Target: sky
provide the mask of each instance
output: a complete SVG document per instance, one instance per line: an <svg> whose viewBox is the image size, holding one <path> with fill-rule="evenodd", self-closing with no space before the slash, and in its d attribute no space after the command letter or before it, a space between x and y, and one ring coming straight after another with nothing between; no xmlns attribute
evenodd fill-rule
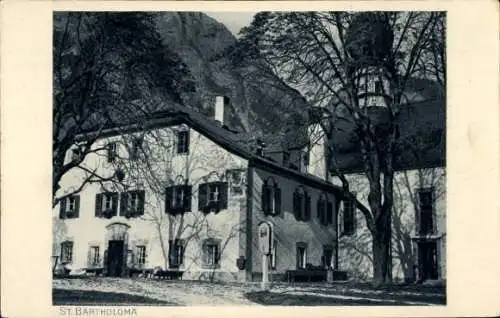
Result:
<svg viewBox="0 0 500 318"><path fill-rule="evenodd" d="M254 15L257 12L204 12L204 13L222 23L236 36L240 29L245 26L248 26L252 20Z"/></svg>

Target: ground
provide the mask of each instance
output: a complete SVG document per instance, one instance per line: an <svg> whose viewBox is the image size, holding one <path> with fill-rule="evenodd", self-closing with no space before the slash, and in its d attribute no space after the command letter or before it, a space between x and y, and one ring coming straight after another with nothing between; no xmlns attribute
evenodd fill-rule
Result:
<svg viewBox="0 0 500 318"><path fill-rule="evenodd" d="M259 291L259 283L213 283L197 281L174 281L147 279L134 279L91 277L84 278L58 278L53 280L53 305L143 305L166 306L213 305L275 305L320 306L369 305L446 305L446 299L445 286L408 285L388 286L376 288L366 283L337 283L331 284L323 283L311 284L303 283L292 285L281 283L274 284L269 292Z"/></svg>

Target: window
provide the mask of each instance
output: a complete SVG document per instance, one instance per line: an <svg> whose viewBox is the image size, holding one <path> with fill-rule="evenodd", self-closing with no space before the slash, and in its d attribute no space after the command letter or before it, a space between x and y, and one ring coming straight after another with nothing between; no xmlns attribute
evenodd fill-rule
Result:
<svg viewBox="0 0 500 318"><path fill-rule="evenodd" d="M307 261L307 244L305 243L300 242L298 243L297 244L296 250L297 264L297 269L305 269Z"/></svg>
<svg viewBox="0 0 500 318"><path fill-rule="evenodd" d="M333 248L330 246L324 246L323 251L322 262L322 266L327 269L332 267L333 252Z"/></svg>
<svg viewBox="0 0 500 318"><path fill-rule="evenodd" d="M134 217L139 216L144 214L144 208L145 190L136 190L134 191L129 191L121 193L120 212L120 216L130 217ZM110 204L108 198L106 197L106 204Z"/></svg>
<svg viewBox="0 0 500 318"><path fill-rule="evenodd" d="M356 227L356 214L355 216L356 208L356 201L353 199L346 199L344 200L343 201L343 212L342 225L343 229L341 233L344 235L353 235L355 231Z"/></svg>
<svg viewBox="0 0 500 318"><path fill-rule="evenodd" d="M176 132L177 143L177 154L187 154L189 151L189 131L187 130L181 130Z"/></svg>
<svg viewBox="0 0 500 318"><path fill-rule="evenodd" d="M192 187L189 185L181 185L177 186L166 187L165 205L166 203L165 209L166 213L174 214L191 211L191 207Z"/></svg>
<svg viewBox="0 0 500 318"><path fill-rule="evenodd" d="M118 197L118 193L108 192L103 193L96 194L96 198L95 217L107 217L109 218L117 215Z"/></svg>
<svg viewBox="0 0 500 318"><path fill-rule="evenodd" d="M419 231L420 235L425 235L433 233L434 224L433 215L433 188L427 188L425 189L419 189L419 202L420 218Z"/></svg>
<svg viewBox="0 0 500 318"><path fill-rule="evenodd" d="M137 245L136 248L136 264L140 267L144 266L146 263L146 246L144 245Z"/></svg>
<svg viewBox="0 0 500 318"><path fill-rule="evenodd" d="M219 211L227 208L228 192L228 186L227 182L213 182L209 183L200 184L199 188L198 209L199 211L208 212L214 211L215 212L219 212Z"/></svg>
<svg viewBox="0 0 500 318"><path fill-rule="evenodd" d="M169 240L169 267L172 268L177 268L181 265L183 264L184 245L184 241L179 239L174 239L176 240Z"/></svg>
<svg viewBox="0 0 500 318"><path fill-rule="evenodd" d="M107 160L110 164L111 163L115 162L117 155L117 143L115 142L109 142L107 146Z"/></svg>
<svg viewBox="0 0 500 318"><path fill-rule="evenodd" d="M226 172L227 174L229 179L230 191L231 196L240 196L244 194L244 191L246 183L246 174L244 169L230 169Z"/></svg>
<svg viewBox="0 0 500 318"><path fill-rule="evenodd" d="M323 225L329 225L333 224L333 205L331 201L329 201L327 196L324 192L319 198L317 202L317 215L319 223Z"/></svg>
<svg viewBox="0 0 500 318"><path fill-rule="evenodd" d="M377 79L376 81L375 79L375 93L378 94L383 94L384 92L383 84L381 80Z"/></svg>
<svg viewBox="0 0 500 318"><path fill-rule="evenodd" d="M205 267L217 267L219 266L220 258L220 240L216 240L211 238L209 239L204 240L202 249L203 251L203 263Z"/></svg>
<svg viewBox="0 0 500 318"><path fill-rule="evenodd" d="M100 262L100 255L99 246L90 246L89 253L88 265L92 267L99 266Z"/></svg>
<svg viewBox="0 0 500 318"><path fill-rule="evenodd" d="M75 148L72 150L71 161L77 162L80 161L82 156L81 150L78 146L78 148Z"/></svg>
<svg viewBox="0 0 500 318"><path fill-rule="evenodd" d="M130 148L130 153L129 155L131 160L136 160L140 157L139 156L142 146L143 140L140 138L135 138L132 140L132 144Z"/></svg>
<svg viewBox="0 0 500 318"><path fill-rule="evenodd" d="M73 250L73 242L71 241L68 241L61 243L61 263L68 263L72 262Z"/></svg>
<svg viewBox="0 0 500 318"><path fill-rule="evenodd" d="M295 218L300 221L310 221L310 208L311 202L310 197L303 187L298 187L295 191L293 195L293 209Z"/></svg>
<svg viewBox="0 0 500 318"><path fill-rule="evenodd" d="M262 210L265 215L279 215L281 212L281 190L278 186L277 182L270 178L264 182L262 186Z"/></svg>
<svg viewBox="0 0 500 318"><path fill-rule="evenodd" d="M73 195L71 196L65 197L61 199L60 204L60 219L78 218L79 216L79 207L80 197L77 195Z"/></svg>

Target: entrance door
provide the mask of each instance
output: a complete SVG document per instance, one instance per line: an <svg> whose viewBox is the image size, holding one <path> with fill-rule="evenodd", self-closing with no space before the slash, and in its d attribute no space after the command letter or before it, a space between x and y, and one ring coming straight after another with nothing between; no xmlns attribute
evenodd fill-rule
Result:
<svg viewBox="0 0 500 318"><path fill-rule="evenodd" d="M436 242L420 242L419 245L419 264L420 276L421 280L438 279L438 273L437 250L437 246Z"/></svg>
<svg viewBox="0 0 500 318"><path fill-rule="evenodd" d="M108 247L108 259L107 272L109 276L117 277L121 275L122 271L124 256L124 241L120 240L110 240Z"/></svg>

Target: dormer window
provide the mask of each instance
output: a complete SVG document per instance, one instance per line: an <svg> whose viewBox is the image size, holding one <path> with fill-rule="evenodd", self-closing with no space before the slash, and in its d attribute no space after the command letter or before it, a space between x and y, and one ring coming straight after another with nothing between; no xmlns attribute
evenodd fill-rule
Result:
<svg viewBox="0 0 500 318"><path fill-rule="evenodd" d="M177 154L188 154L189 152L189 144L190 138L189 131L187 130L180 130L176 132L176 148Z"/></svg>

